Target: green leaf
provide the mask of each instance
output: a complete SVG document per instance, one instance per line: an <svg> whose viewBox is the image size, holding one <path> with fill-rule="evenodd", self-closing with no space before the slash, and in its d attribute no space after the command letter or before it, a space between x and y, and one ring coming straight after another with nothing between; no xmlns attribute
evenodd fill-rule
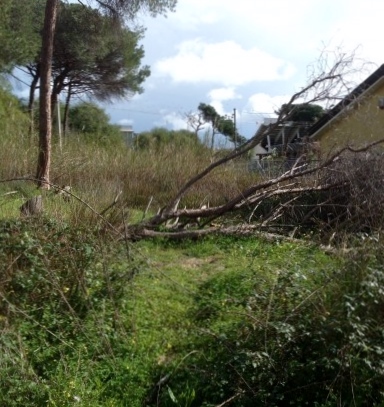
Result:
<svg viewBox="0 0 384 407"><path fill-rule="evenodd" d="M169 386L167 386L168 393L173 403L178 404L178 402L174 394Z"/></svg>

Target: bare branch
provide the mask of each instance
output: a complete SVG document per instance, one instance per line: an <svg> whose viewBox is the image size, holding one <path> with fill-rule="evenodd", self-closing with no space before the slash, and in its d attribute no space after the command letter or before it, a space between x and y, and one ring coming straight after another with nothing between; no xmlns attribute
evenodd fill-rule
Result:
<svg viewBox="0 0 384 407"><path fill-rule="evenodd" d="M344 79L345 75L353 71L352 67L353 55L348 56L344 53L336 52L334 55L334 61L330 67L329 62L328 55L324 53L320 59L320 73L313 69L310 75L309 83L303 88L292 96L287 105L293 105L296 101L304 99L308 103L333 100L341 90L348 91L348 86ZM173 209L176 202L182 199L194 185L200 181L218 167L250 151L260 141L254 136L241 146L224 157L212 163L202 171L187 181L165 207L160 212L160 213L147 222L152 226L156 226L173 217ZM233 209L237 205L251 196L257 191L265 189L284 181L300 177L296 171L292 171L272 180L267 181L250 187L221 207L216 208L216 214L222 214ZM324 162L320 167L301 171L300 176L311 174L328 165L335 158L343 152L343 149ZM278 128L284 120L284 112L280 112L276 122L270 128L271 131ZM213 213L212 207L209 213Z"/></svg>

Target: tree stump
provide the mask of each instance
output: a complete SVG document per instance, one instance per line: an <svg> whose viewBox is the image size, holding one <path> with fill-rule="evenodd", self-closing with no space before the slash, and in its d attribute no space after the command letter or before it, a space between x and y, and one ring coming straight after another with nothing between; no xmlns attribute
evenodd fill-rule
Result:
<svg viewBox="0 0 384 407"><path fill-rule="evenodd" d="M42 195L37 195L39 196L35 196L28 200L20 207L20 211L21 215L26 216L33 216L41 214L43 210L43 206Z"/></svg>

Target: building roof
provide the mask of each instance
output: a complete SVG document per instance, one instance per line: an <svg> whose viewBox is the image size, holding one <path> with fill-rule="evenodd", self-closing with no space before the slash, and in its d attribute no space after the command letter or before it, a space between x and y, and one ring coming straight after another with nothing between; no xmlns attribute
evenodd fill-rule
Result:
<svg viewBox="0 0 384 407"><path fill-rule="evenodd" d="M374 87L384 79L384 64L383 64L359 85L348 95L319 119L314 125L309 128L308 133L309 137L314 138L317 136L318 132L326 126L344 111L349 105L353 104L356 100L360 98L368 91Z"/></svg>
<svg viewBox="0 0 384 407"><path fill-rule="evenodd" d="M260 125L255 134L254 137L257 141L257 143L261 143L266 136L268 135L269 131L277 121L277 118L264 118L264 122Z"/></svg>
<svg viewBox="0 0 384 407"><path fill-rule="evenodd" d="M307 130L309 126L309 122L297 122L287 121L276 124L277 119L267 119L264 123L260 125L255 135L257 143L266 148L267 142L267 136L269 136L269 140L272 146L277 145L291 143L296 139L303 137L307 135Z"/></svg>
<svg viewBox="0 0 384 407"><path fill-rule="evenodd" d="M120 131L123 132L133 132L133 128L132 125L121 125L120 127Z"/></svg>

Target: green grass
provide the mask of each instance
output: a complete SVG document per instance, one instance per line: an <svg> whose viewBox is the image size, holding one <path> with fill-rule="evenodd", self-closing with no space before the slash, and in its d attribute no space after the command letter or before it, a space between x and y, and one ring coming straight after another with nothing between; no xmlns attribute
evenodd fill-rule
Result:
<svg viewBox="0 0 384 407"><path fill-rule="evenodd" d="M5 405L45 405L42 400L49 400L47 406L69 406L78 398L77 406L129 406L156 405L154 398L158 392L164 405L172 405L171 393L179 402L190 399L200 389L174 379L205 351L199 341L209 333L219 335L242 321L246 321L247 298L251 297L261 282L267 287L273 283L277 269L302 267L302 258L306 258L306 270L301 273L310 274L313 266L320 274L325 266L333 267L334 261L313 248L294 245L266 243L256 239L240 239L212 237L199 241L170 242L166 240L141 241L127 247L124 242L114 242L95 236L93 231L68 225L64 220L52 221L43 218L1 222L1 270L8 283L1 289L1 297L7 299L1 309L2 338L0 345L2 349L0 387ZM159 388L155 383L167 376L170 392L165 385ZM5 395L12 388L15 392L14 404ZM22 366L17 372L13 372L13 364Z"/></svg>
<svg viewBox="0 0 384 407"><path fill-rule="evenodd" d="M168 375L172 376L183 366L189 366L194 354L205 350L198 347L198 338L207 334L219 336L227 331L228 327L247 322L247 300L254 294L272 285L277 273L296 269L301 276L306 275L312 280L314 273L324 274L336 266L337 262L314 248L288 244L273 244L254 239L210 238L202 241L177 244L164 241L141 242L134 247L138 251L136 255L142 257L147 265L144 270L137 275L132 284L132 295L127 314L134 322L132 342L135 365L141 364L145 360L151 371L156 373L155 382ZM175 397L179 399L187 396L181 394L180 387L176 385ZM173 405L170 397L166 391L164 401L165 405ZM175 385L170 379L170 385Z"/></svg>
<svg viewBox="0 0 384 407"><path fill-rule="evenodd" d="M171 241L165 239L125 242L108 228L98 214L76 199L65 202L51 191L38 191L31 181L0 182L0 369L0 406L153 407L157 406L210 407L221 405L240 407L292 405L326 407L337 405L382 407L384 403L384 370L382 336L384 298L383 241L366 238L360 251L361 239L355 237L356 255L352 253L342 258L325 254L314 245L248 238L213 236L199 240ZM173 146L136 151L129 150L121 145L101 144L72 135L65 140L62 153L53 139L52 183L71 186L74 193L98 212L108 207L121 190L120 200L104 217L122 231L125 224L140 221L148 202L153 199L148 213L154 213L172 197L184 182L208 165L213 157L206 148L177 149ZM0 167L1 180L34 174L36 155L36 138L26 137L28 124L13 98L0 91L0 129L3 133ZM256 180L253 175L229 165L218 169L196 185L181 204L190 207L206 203L222 203ZM36 194L43 194L44 215L34 218L20 218L20 205Z"/></svg>

